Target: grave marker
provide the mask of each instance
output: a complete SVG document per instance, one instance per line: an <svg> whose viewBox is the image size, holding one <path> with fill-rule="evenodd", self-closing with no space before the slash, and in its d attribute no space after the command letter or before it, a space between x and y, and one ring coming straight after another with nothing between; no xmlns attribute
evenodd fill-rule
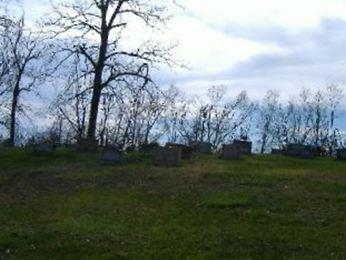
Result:
<svg viewBox="0 0 346 260"><path fill-rule="evenodd" d="M172 148L180 148L181 150L181 156L183 160L191 160L193 157L193 149L192 147L181 144L167 143L165 147Z"/></svg>
<svg viewBox="0 0 346 260"><path fill-rule="evenodd" d="M236 160L240 158L241 154L239 147L233 144L228 144L230 145L223 145L222 148L221 155L221 159L230 160Z"/></svg>
<svg viewBox="0 0 346 260"><path fill-rule="evenodd" d="M212 144L207 142L195 142L197 143L193 143L192 145L194 148L196 152L204 154L208 154L212 153Z"/></svg>
<svg viewBox="0 0 346 260"><path fill-rule="evenodd" d="M337 152L337 159L341 161L346 161L346 148L342 148L344 149L338 149Z"/></svg>
<svg viewBox="0 0 346 260"><path fill-rule="evenodd" d="M50 143L39 143L41 144L36 144L34 147L34 153L42 155L49 155L53 153L54 151L54 145Z"/></svg>
<svg viewBox="0 0 346 260"><path fill-rule="evenodd" d="M180 166L182 161L182 152L181 148L177 147L156 147L154 151L153 156L153 160L155 165L160 166Z"/></svg>
<svg viewBox="0 0 346 260"><path fill-rule="evenodd" d="M115 148L108 148L104 150L103 149L101 156L101 161L105 162L106 163L118 164L123 162L123 155L122 151L119 150Z"/></svg>
<svg viewBox="0 0 346 260"><path fill-rule="evenodd" d="M247 155L251 155L252 153L252 142L239 140L235 140L234 143L234 145L238 147L241 154Z"/></svg>
<svg viewBox="0 0 346 260"><path fill-rule="evenodd" d="M88 138L82 138L78 140L77 145L77 151L82 152L87 152L94 153L98 151L98 141L96 139Z"/></svg>
<svg viewBox="0 0 346 260"><path fill-rule="evenodd" d="M285 155L305 159L309 159L314 157L314 155L309 146L307 146L299 144L292 144L288 145L286 150L285 151Z"/></svg>

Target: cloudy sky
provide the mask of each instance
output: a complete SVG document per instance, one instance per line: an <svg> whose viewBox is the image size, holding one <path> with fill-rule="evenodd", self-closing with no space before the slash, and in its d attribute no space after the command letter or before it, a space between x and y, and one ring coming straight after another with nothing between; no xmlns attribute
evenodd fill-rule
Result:
<svg viewBox="0 0 346 260"><path fill-rule="evenodd" d="M346 78L346 0L340 0L229 0L179 0L185 8L176 10L175 16L168 25L167 35L174 41L178 42L177 57L182 58L189 67L189 70L165 69L155 75L157 79L163 85L174 84L189 94L203 94L209 86L220 84L228 85L230 95L235 94L244 89L254 98L259 98L269 89L277 89L285 99L295 94L303 87L318 89L332 83L344 86ZM34 18L38 17L46 8L48 0L22 0L27 14Z"/></svg>

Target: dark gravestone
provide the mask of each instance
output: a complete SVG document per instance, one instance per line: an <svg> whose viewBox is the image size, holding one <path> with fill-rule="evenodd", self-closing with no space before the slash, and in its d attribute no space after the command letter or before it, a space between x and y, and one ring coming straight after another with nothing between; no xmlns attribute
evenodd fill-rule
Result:
<svg viewBox="0 0 346 260"><path fill-rule="evenodd" d="M197 143L193 143L192 146L196 152L204 154L210 154L212 151L212 144L207 142L195 142Z"/></svg>
<svg viewBox="0 0 346 260"><path fill-rule="evenodd" d="M34 147L34 153L36 154L45 155L49 155L53 153L54 151L54 145L49 143L39 143L41 144L36 144Z"/></svg>
<svg viewBox="0 0 346 260"><path fill-rule="evenodd" d="M309 150L312 152L315 157L326 157L328 155L328 151L325 147L321 146L308 146Z"/></svg>
<svg viewBox="0 0 346 260"><path fill-rule="evenodd" d="M290 144L289 146L288 144L286 151L285 149L285 154L289 156L306 159L309 159L314 157L314 155L309 146L302 145L298 144Z"/></svg>
<svg viewBox="0 0 346 260"><path fill-rule="evenodd" d="M106 162L104 163L108 163L117 164L122 163L123 159L123 155L122 151L119 150L115 148L108 148L104 150L101 155L101 161Z"/></svg>
<svg viewBox="0 0 346 260"><path fill-rule="evenodd" d="M237 140L235 140L234 143L234 145L238 147L241 154L244 155L251 155L252 153L252 142Z"/></svg>
<svg viewBox="0 0 346 260"><path fill-rule="evenodd" d="M154 151L153 156L153 160L155 165L160 166L181 166L182 158L182 152L181 148L175 147L156 147Z"/></svg>
<svg viewBox="0 0 346 260"><path fill-rule="evenodd" d="M346 161L346 150L345 148L343 149L338 149L337 152L337 159L341 161Z"/></svg>
<svg viewBox="0 0 346 260"><path fill-rule="evenodd" d="M160 146L156 143L152 143L150 144L144 144L140 146L139 151L143 153L151 153L158 147Z"/></svg>
<svg viewBox="0 0 346 260"><path fill-rule="evenodd" d="M271 154L276 155L283 155L284 153L284 151L280 149L272 149Z"/></svg>
<svg viewBox="0 0 346 260"><path fill-rule="evenodd" d="M165 147L172 148L180 148L181 150L181 158L184 160L191 160L193 157L193 149L192 147L180 144L167 143Z"/></svg>
<svg viewBox="0 0 346 260"><path fill-rule="evenodd" d="M241 153L238 146L234 145L235 144L231 144L229 145L223 145L222 148L221 155L221 159L230 160L236 160L240 158L241 154Z"/></svg>
<svg viewBox="0 0 346 260"><path fill-rule="evenodd" d="M87 152L94 153L98 151L98 141L96 139L88 138L81 138L83 139L79 139L76 146L78 151L81 152Z"/></svg>

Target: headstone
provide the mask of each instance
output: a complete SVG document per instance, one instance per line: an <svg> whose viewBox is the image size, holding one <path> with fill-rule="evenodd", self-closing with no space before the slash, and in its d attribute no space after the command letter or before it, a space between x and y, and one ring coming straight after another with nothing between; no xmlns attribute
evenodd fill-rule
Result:
<svg viewBox="0 0 346 260"><path fill-rule="evenodd" d="M309 150L312 152L315 157L326 157L328 155L328 151L326 147L320 146L308 146Z"/></svg>
<svg viewBox="0 0 346 260"><path fill-rule="evenodd" d="M54 151L54 145L49 143L39 143L41 144L36 144L34 147L34 153L42 155L49 155L53 153Z"/></svg>
<svg viewBox="0 0 346 260"><path fill-rule="evenodd" d="M337 159L341 161L346 161L346 148L342 149L338 149L337 152Z"/></svg>
<svg viewBox="0 0 346 260"><path fill-rule="evenodd" d="M155 165L160 166L179 166L181 165L182 157L182 152L181 148L175 147L156 147L154 151L153 156L153 160Z"/></svg>
<svg viewBox="0 0 346 260"><path fill-rule="evenodd" d="M192 145L194 148L196 152L204 154L210 154L212 151L212 144L207 142L195 142L197 143L193 143Z"/></svg>
<svg viewBox="0 0 346 260"><path fill-rule="evenodd" d="M314 157L314 155L309 146L307 146L299 144L290 144L289 146L288 144L286 151L285 149L285 154L289 156L306 159L309 159Z"/></svg>
<svg viewBox="0 0 346 260"><path fill-rule="evenodd" d="M165 147L172 148L176 147L181 149L181 156L183 160L191 160L193 157L193 149L192 147L181 144L167 143Z"/></svg>
<svg viewBox="0 0 346 260"><path fill-rule="evenodd" d="M276 155L280 155L284 154L284 151L281 149L272 149L272 150L271 154Z"/></svg>
<svg viewBox="0 0 346 260"><path fill-rule="evenodd" d="M244 155L251 155L252 153L252 142L239 140L235 140L234 143L234 145L238 147L241 154Z"/></svg>
<svg viewBox="0 0 346 260"><path fill-rule="evenodd" d="M101 155L101 161L108 163L118 164L122 162L123 160L123 155L122 151L119 150L115 148L108 148L104 150Z"/></svg>
<svg viewBox="0 0 346 260"><path fill-rule="evenodd" d="M234 145L235 144L232 144L228 145L224 145L222 146L221 159L230 160L236 160L240 158L241 154L241 153L238 146Z"/></svg>
<svg viewBox="0 0 346 260"><path fill-rule="evenodd" d="M77 145L77 150L81 152L89 152L93 153L98 151L98 141L96 139L88 138L82 138L78 140Z"/></svg>
<svg viewBox="0 0 346 260"><path fill-rule="evenodd" d="M139 151L143 153L151 153L153 152L155 148L156 148L160 146L156 143L151 143L149 144L144 144L140 146Z"/></svg>

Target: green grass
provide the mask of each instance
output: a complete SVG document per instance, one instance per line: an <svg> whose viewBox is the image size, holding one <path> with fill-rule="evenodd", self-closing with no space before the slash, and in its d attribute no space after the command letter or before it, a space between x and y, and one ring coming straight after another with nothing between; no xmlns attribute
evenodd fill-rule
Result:
<svg viewBox="0 0 346 260"><path fill-rule="evenodd" d="M131 155L127 164L116 166L100 164L99 155L79 154L70 150L57 150L53 156L35 156L30 151L2 149L0 153L0 258L11 259L346 259L346 163L325 159L303 160L280 156L260 156L246 157L238 161L221 161L214 156L201 156L176 168L162 168L153 166L148 158Z"/></svg>

